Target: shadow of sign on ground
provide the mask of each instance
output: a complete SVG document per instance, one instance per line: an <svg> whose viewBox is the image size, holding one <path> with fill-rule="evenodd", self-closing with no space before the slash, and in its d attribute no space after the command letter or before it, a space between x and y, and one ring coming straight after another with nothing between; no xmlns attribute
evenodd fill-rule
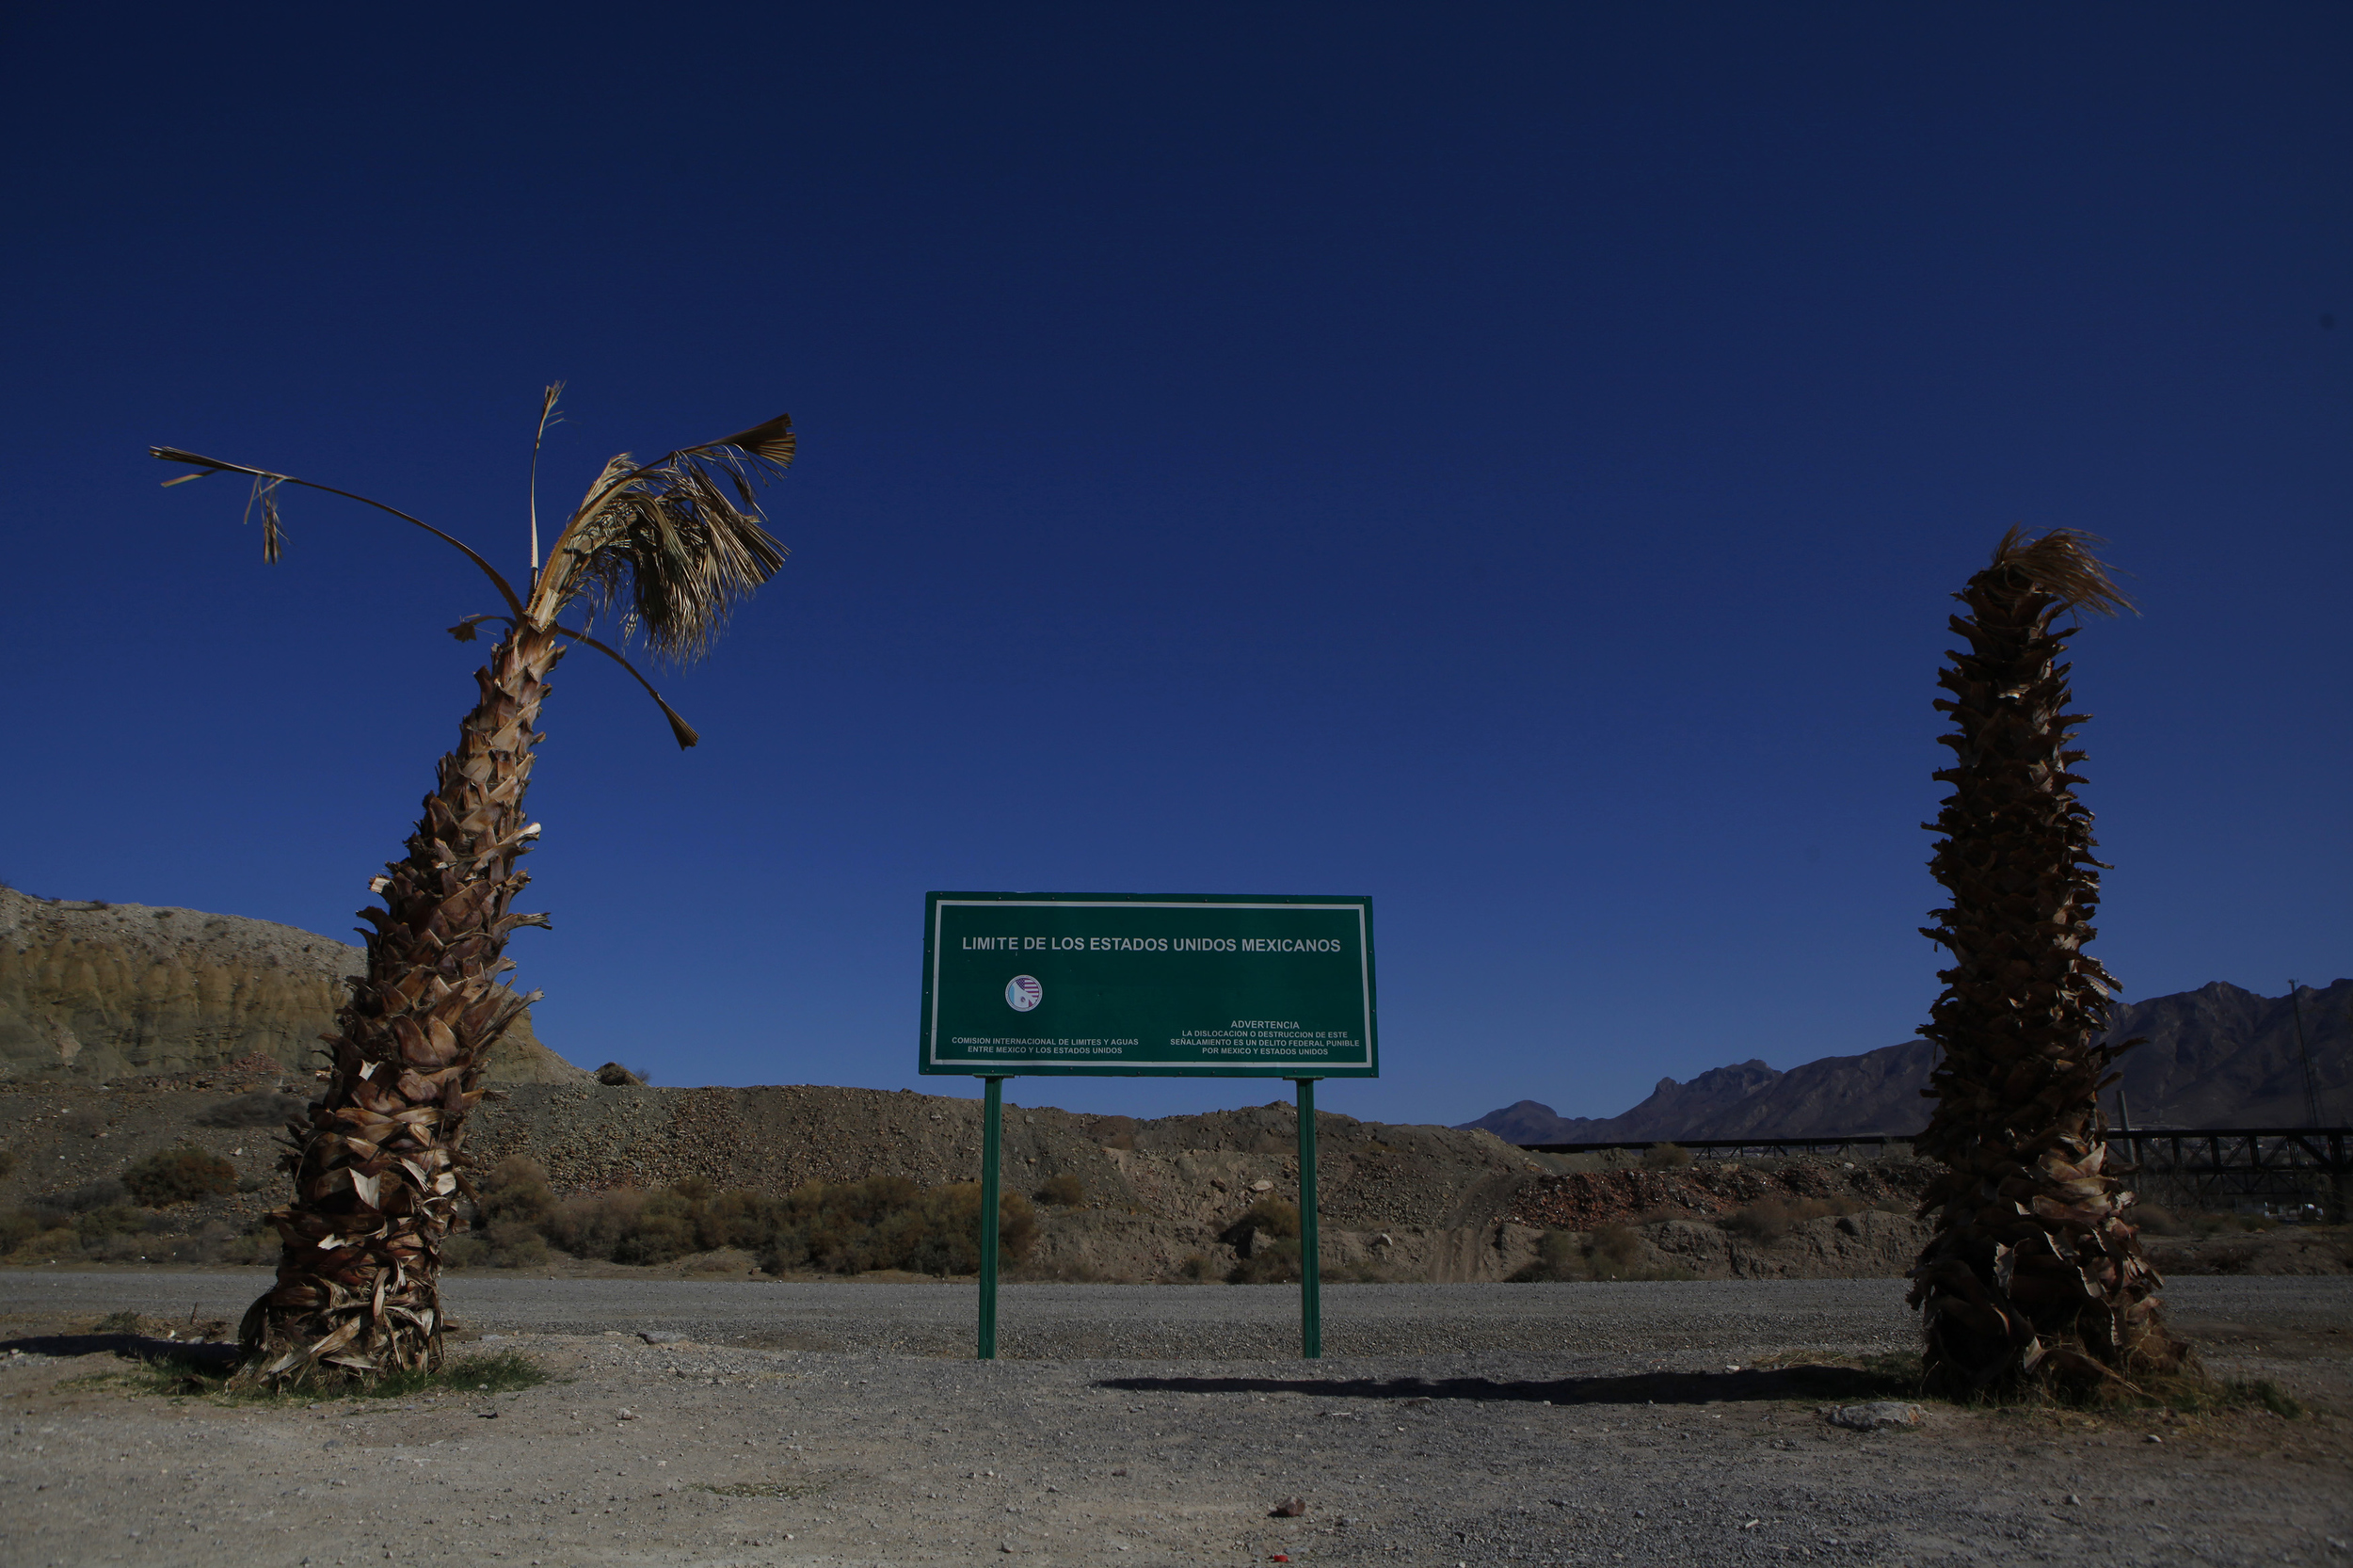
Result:
<svg viewBox="0 0 2353 1568"><path fill-rule="evenodd" d="M1259 1377L1131 1377L1099 1381L1094 1386L1127 1393L1308 1395L1322 1399L1355 1399L1417 1405L1442 1400L1481 1402L1511 1401L1556 1405L1594 1404L1670 1404L1801 1400L1849 1400L1913 1397L1916 1392L1913 1380L1893 1372L1823 1365L1804 1365L1712 1373L1666 1371L1617 1376L1511 1381L1472 1377L1433 1380L1416 1378L1335 1380Z"/></svg>

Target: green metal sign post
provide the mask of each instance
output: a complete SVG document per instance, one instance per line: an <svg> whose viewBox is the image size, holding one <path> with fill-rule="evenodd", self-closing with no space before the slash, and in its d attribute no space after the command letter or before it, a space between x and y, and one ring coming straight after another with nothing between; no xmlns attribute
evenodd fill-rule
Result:
<svg viewBox="0 0 2353 1568"><path fill-rule="evenodd" d="M991 1077L984 1080L979 1282L978 1359L996 1358L999 1259L1000 1221L1001 1114L1002 1078Z"/></svg>
<svg viewBox="0 0 2353 1568"><path fill-rule="evenodd" d="M1300 1174L1302 1241L1302 1356L1307 1359L1321 1358L1320 1252L1317 1186L1317 1136L1314 1079L1297 1079L1297 1128Z"/></svg>
<svg viewBox="0 0 2353 1568"><path fill-rule="evenodd" d="M1297 1084L1302 1231L1302 1355L1321 1357L1320 1272L1314 1083L1324 1078L1378 1076L1370 899L1358 897L977 893L927 894L920 1072L977 1077L984 1081L978 1357L993 1360L997 1346L1002 1083L1012 1076L1287 1077Z"/></svg>

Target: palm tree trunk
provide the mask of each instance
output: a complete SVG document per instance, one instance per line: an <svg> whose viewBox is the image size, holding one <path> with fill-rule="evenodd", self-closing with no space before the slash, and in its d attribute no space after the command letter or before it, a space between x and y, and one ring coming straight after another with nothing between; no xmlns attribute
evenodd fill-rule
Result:
<svg viewBox="0 0 2353 1568"><path fill-rule="evenodd" d="M2076 800L2070 692L2062 632L2050 629L2060 609L2120 602L2102 568L2063 533L2022 547L2013 534L1960 597L1971 613L1950 623L1971 648L1942 673L1957 761L1933 776L1953 786L1935 828L1945 835L1929 865L1952 899L1924 932L1955 956L1925 1035L1944 1048L1928 1091L1938 1106L1916 1149L1946 1166L1924 1196L1936 1226L1913 1272L1912 1304L1923 1308L1930 1386L1961 1396L2009 1385L2088 1387L2181 1366L2187 1349L2163 1327L2156 1275L2125 1216L2133 1199L2110 1166L2098 1095L2121 1047L2095 1043L2109 1012L2112 979L2086 952L2100 887L2089 810Z"/></svg>
<svg viewBox="0 0 2353 1568"><path fill-rule="evenodd" d="M461 1186L463 1128L492 1047L532 1000L499 986L507 935L546 917L508 913L510 900L529 879L518 867L533 835L522 811L549 673L562 654L555 633L524 621L492 649L456 749L444 757L405 856L374 883L385 907L366 909L368 967L339 1016L324 1093L290 1128L292 1147L280 1162L296 1177L294 1201L269 1216L284 1241L275 1287L248 1309L241 1329L246 1381L287 1384L331 1367L347 1376L439 1366L444 1323L438 1292L440 1256Z"/></svg>

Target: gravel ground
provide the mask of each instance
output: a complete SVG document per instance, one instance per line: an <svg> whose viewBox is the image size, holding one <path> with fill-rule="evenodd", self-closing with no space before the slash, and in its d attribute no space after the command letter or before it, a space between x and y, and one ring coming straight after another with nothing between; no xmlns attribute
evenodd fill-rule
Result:
<svg viewBox="0 0 2353 1568"><path fill-rule="evenodd" d="M1025 1286L1005 1292L1008 1361L966 1361L971 1291L950 1286L713 1284L468 1276L451 1281L453 1307L493 1349L526 1348L556 1381L515 1395L259 1406L129 1393L116 1357L52 1337L114 1309L232 1318L255 1292L256 1274L0 1271L0 1329L23 1353L0 1356L0 1562L316 1565L399 1560L555 1564L1080 1562L1589 1563L2352 1562L2353 1446L2345 1420L2353 1282L2334 1279L2186 1280L2169 1296L2223 1376L2279 1378L2316 1409L2298 1421L2257 1413L2165 1421L1928 1408L1923 1426L1866 1435L1829 1425L1819 1408L1866 1392L1862 1377L1820 1363L1913 1344L1893 1281L1331 1288L1325 1361L1289 1358L1297 1296L1283 1288ZM1304 1515L1270 1516L1289 1496Z"/></svg>

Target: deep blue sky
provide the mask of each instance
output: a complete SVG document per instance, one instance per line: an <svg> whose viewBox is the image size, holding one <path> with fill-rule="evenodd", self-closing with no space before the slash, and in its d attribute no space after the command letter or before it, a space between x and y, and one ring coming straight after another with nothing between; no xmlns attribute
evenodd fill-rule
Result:
<svg viewBox="0 0 2353 1568"><path fill-rule="evenodd" d="M1386 1078L1324 1092L1341 1112L1452 1123L1525 1096L1596 1114L1725 1060L1792 1064L1906 1039L1937 990L1924 920L1946 599L2012 521L2102 533L2146 614L2086 630L2075 667L2108 878L2101 952L2136 999L2220 979L2269 992L2349 972L2345 610L2353 380L2353 8L2319 5L1386 7L24 8L6 22L6 581L2 877L35 893L226 910L344 934L470 701L477 656L440 630L489 596L444 546L342 502L294 494L288 559L266 569L231 480L160 490L151 441L283 468L416 510L520 569L529 426L546 378L573 386L543 471L551 505L576 495L612 450L657 451L791 410L805 454L771 514L795 556L704 664L661 682L707 739L684 756L620 673L584 654L561 671L532 806L548 829L527 902L556 920L515 943L544 1038L585 1065L618 1056L670 1082L912 1083L922 891L941 888L1370 893L1378 903ZM1114 1080L1015 1084L1016 1099L1142 1112L1256 1102L1275 1085Z"/></svg>

